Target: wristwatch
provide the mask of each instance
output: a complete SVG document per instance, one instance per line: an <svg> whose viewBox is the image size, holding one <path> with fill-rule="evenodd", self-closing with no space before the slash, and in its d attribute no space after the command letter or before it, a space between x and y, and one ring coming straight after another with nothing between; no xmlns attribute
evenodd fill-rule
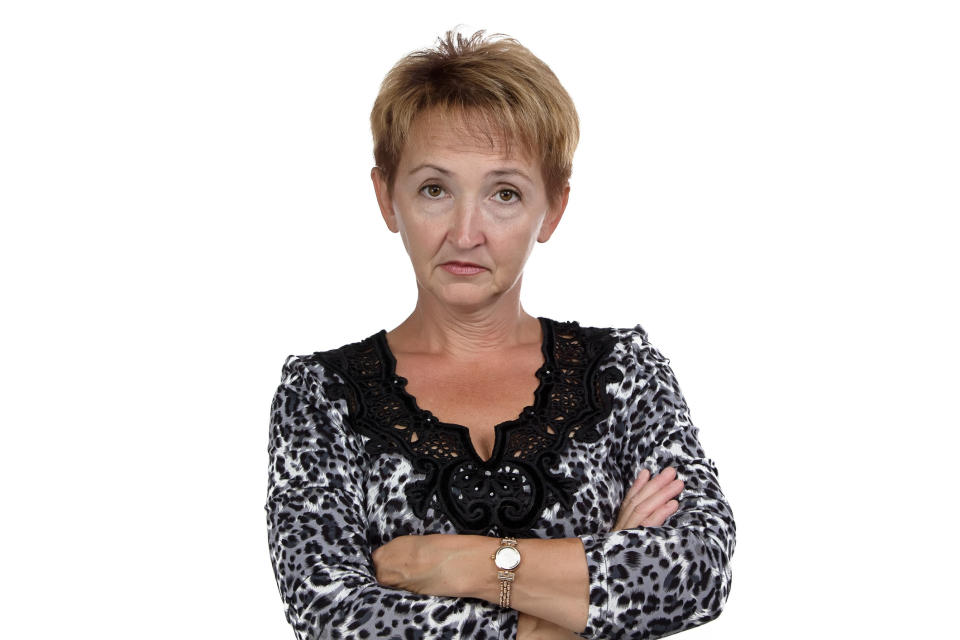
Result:
<svg viewBox="0 0 960 640"><path fill-rule="evenodd" d="M510 593L511 585L515 578L515 570L521 562L521 556L517 546L517 538L505 537L500 539L500 546L491 557L498 569L497 575L500 582L500 606L506 608L510 607Z"/></svg>

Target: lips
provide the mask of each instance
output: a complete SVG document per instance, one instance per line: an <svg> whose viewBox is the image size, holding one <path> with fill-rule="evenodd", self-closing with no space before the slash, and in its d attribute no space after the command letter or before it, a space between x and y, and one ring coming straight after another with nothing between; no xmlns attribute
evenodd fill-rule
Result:
<svg viewBox="0 0 960 640"><path fill-rule="evenodd" d="M474 263L455 261L449 261L442 264L446 264L466 267L485 268L481 265L474 264Z"/></svg>

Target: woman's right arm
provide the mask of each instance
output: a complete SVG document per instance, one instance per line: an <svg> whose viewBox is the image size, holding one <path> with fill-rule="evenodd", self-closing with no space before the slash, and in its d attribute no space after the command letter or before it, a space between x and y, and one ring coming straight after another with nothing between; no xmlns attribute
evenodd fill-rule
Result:
<svg viewBox="0 0 960 640"><path fill-rule="evenodd" d="M293 355L284 363L282 380L272 400L268 449L269 467L266 509L270 555L276 581L285 607L285 615L299 640L339 637L378 638L415 637L427 640L437 638L492 639L498 637L498 610L494 605L478 599L425 595L384 586L377 583L367 538L362 476L356 461L363 459L358 440L346 437L341 412L323 393L318 374Z"/></svg>

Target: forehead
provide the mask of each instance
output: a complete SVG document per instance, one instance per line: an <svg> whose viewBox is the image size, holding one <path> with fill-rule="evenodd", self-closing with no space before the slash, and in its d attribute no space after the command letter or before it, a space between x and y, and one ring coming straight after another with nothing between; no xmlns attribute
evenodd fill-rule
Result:
<svg viewBox="0 0 960 640"><path fill-rule="evenodd" d="M401 164L419 162L429 157L440 156L455 158L464 154L472 154L492 160L505 160L533 166L535 162L529 154L524 152L518 140L512 139L508 156L503 134L490 127L479 116L457 113L444 114L434 109L420 114L413 121L404 149Z"/></svg>

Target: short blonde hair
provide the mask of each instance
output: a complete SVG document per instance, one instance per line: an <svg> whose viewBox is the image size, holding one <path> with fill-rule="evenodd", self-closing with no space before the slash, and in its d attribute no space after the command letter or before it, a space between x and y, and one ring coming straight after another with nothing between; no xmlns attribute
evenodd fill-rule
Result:
<svg viewBox="0 0 960 640"><path fill-rule="evenodd" d="M439 42L436 48L416 50L399 60L384 78L370 115L376 164L383 173L391 196L402 151L416 117L435 107L440 115L476 116L480 123L475 133L495 134L503 143L505 154L510 155L513 142L519 143L524 154L539 160L549 202L556 205L572 172L572 161L579 137L579 120L573 101L549 67L515 39L497 33L484 38L484 29L467 38L451 30Z"/></svg>

